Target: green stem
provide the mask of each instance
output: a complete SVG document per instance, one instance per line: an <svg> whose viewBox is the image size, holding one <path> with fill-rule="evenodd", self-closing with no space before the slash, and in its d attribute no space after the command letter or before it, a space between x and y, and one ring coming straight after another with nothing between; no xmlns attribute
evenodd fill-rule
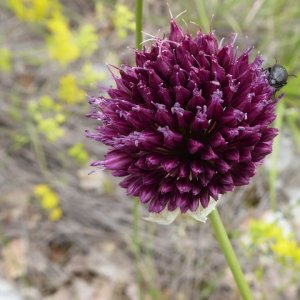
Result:
<svg viewBox="0 0 300 300"><path fill-rule="evenodd" d="M209 215L215 235L223 252L239 289L243 300L254 300L250 290L235 254L228 237L221 219L217 209L215 209Z"/></svg>
<svg viewBox="0 0 300 300"><path fill-rule="evenodd" d="M136 0L136 45L137 49L141 50L142 48L142 44L141 44L143 40L142 33L143 14L143 0Z"/></svg>
<svg viewBox="0 0 300 300"><path fill-rule="evenodd" d="M270 198L271 207L273 211L276 211L277 207L277 198L276 185L278 174L278 160L280 144L280 136L277 136L274 141L273 144L273 148L271 156L271 162L272 164L271 169L269 174ZM285 105L283 101L280 101L276 107L276 111L277 117L274 123L274 127L279 129L280 130L282 128L284 115Z"/></svg>
<svg viewBox="0 0 300 300"><path fill-rule="evenodd" d="M45 153L44 149L40 141L36 127L30 121L26 123L26 125L27 131L29 135L31 144L36 158L41 172L43 176L47 179L49 179L49 175Z"/></svg>

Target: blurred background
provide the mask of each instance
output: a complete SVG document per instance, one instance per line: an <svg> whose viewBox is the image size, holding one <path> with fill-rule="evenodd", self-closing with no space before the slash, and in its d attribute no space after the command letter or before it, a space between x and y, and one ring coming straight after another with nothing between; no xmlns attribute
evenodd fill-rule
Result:
<svg viewBox="0 0 300 300"><path fill-rule="evenodd" d="M119 187L117 181L104 171L98 171L90 175L90 163L103 157L106 149L101 145L85 138L84 131L95 127L97 123L84 117L89 111L86 95L98 95L100 88L112 84L106 64L133 63L133 49L135 45L134 1L71 0L0 0L0 300L40 299L53 300L79 299L110 300L206 300L239 300L239 294L222 254L214 238L209 222L203 225L183 216L170 226L162 226L148 223L141 218L148 213L142 207L138 209ZM291 77L282 91L286 96L278 103L276 126L281 130L275 142L273 152L259 169L249 186L237 189L223 198L219 210L256 299L300 300L300 158L300 5L291 0L221 1L177 0L168 2L174 16L186 10L177 20L193 34L200 28L205 32L213 29L219 39L238 33L237 43L242 50L254 44L253 56L260 52L265 60L265 67L271 66L277 61L298 78ZM144 32L155 35L168 32L170 16L166 0L147 0L144 5Z"/></svg>

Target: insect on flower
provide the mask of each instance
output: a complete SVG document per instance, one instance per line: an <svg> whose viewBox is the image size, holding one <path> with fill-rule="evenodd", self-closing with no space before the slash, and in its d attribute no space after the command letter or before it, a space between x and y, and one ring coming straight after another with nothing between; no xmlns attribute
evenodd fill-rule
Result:
<svg viewBox="0 0 300 300"><path fill-rule="evenodd" d="M275 93L281 89L281 88L287 84L287 80L289 76L292 76L296 77L296 75L289 75L285 67L277 63L270 67L265 70L266 72L269 83L274 89L275 87Z"/></svg>

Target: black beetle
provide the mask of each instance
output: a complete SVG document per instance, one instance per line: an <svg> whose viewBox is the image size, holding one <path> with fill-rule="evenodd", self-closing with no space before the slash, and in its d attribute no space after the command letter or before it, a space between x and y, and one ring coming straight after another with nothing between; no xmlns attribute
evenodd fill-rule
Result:
<svg viewBox="0 0 300 300"><path fill-rule="evenodd" d="M271 86L275 88L275 92L276 92L282 88L283 86L287 84L287 80L289 75L286 69L281 65L276 63L271 67L270 67L265 70L267 74L268 81L270 85Z"/></svg>
<svg viewBox="0 0 300 300"><path fill-rule="evenodd" d="M264 70L266 72L268 81L270 85L271 86L275 89L275 93L279 90L285 85L287 84L287 80L289 76L297 77L296 75L292 74L293 75L288 74L288 73L284 66L277 64L277 60L275 64L271 67L268 68Z"/></svg>

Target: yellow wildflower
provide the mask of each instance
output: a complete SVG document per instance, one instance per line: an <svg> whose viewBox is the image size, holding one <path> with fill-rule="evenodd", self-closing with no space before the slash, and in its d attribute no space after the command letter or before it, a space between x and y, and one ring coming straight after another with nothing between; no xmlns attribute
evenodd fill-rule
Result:
<svg viewBox="0 0 300 300"><path fill-rule="evenodd" d="M62 216L62 211L60 207L60 200L58 196L48 185L44 184L40 184L34 187L34 194L39 200L42 207L48 214L48 216L51 221L55 221L59 220Z"/></svg>
<svg viewBox="0 0 300 300"><path fill-rule="evenodd" d="M51 210L49 214L49 218L51 221L55 221L54 222L59 220L59 218L60 220L63 214L62 210L60 208L56 208L52 210Z"/></svg>
<svg viewBox="0 0 300 300"><path fill-rule="evenodd" d="M40 22L45 20L52 14L59 11L61 7L57 0L8 0L8 6L15 14L18 19L22 21L33 22Z"/></svg>
<svg viewBox="0 0 300 300"><path fill-rule="evenodd" d="M78 87L75 76L71 74L70 74L60 78L59 83L59 95L58 95L60 99L70 104L74 104L82 102L85 98L86 96L84 91Z"/></svg>
<svg viewBox="0 0 300 300"><path fill-rule="evenodd" d="M80 49L76 43L74 36L69 27L67 20L60 14L57 14L51 18L47 23L48 28L51 33L47 39L47 44L50 57L58 61L63 65L65 65L71 62L76 60L80 55Z"/></svg>

